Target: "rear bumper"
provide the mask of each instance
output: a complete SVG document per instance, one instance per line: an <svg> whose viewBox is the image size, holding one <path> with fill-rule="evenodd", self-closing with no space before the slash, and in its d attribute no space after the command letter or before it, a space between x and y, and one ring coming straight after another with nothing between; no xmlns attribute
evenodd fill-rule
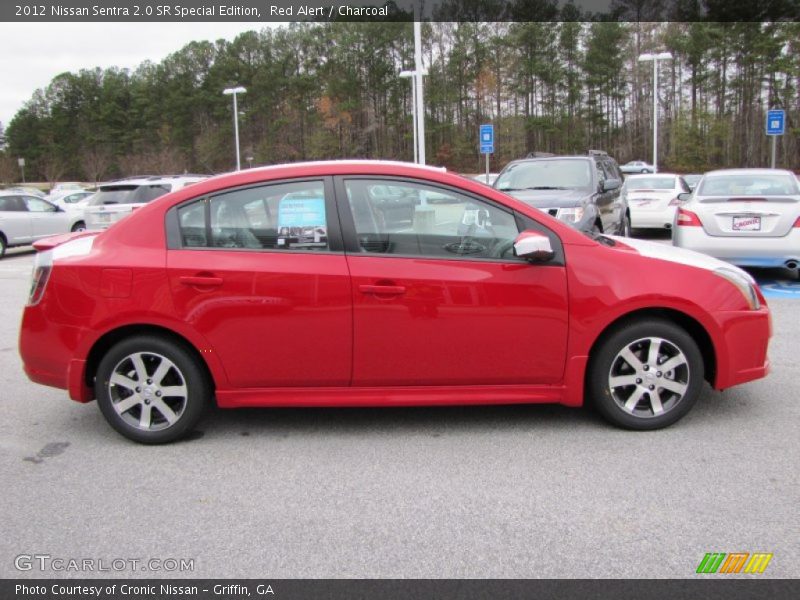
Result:
<svg viewBox="0 0 800 600"><path fill-rule="evenodd" d="M19 348L24 370L29 379L36 383L69 391L70 398L79 402L89 402L92 398L92 392L85 382L85 361L73 358L76 349L85 332L84 328L56 325L44 318L40 306L26 306L20 331Z"/></svg>
<svg viewBox="0 0 800 600"><path fill-rule="evenodd" d="M630 207L631 221L632 228L650 228L667 229L672 227L675 215L676 208L672 207L662 210L653 210L649 211L645 210L637 209L632 206Z"/></svg>
<svg viewBox="0 0 800 600"><path fill-rule="evenodd" d="M740 266L763 267L782 267L789 261L800 261L800 229L793 229L787 236L770 238L742 237L720 237L710 236L700 227L676 227L673 231L673 245L701 252L720 259Z"/></svg>

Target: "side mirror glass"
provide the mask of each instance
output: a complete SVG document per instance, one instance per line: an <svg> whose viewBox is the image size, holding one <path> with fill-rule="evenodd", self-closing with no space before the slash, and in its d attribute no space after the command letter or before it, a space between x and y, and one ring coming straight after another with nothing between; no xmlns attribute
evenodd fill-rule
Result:
<svg viewBox="0 0 800 600"><path fill-rule="evenodd" d="M688 201L691 197L691 192L682 192L677 195L677 199L683 202L684 202Z"/></svg>
<svg viewBox="0 0 800 600"><path fill-rule="evenodd" d="M516 238L513 244L516 256L523 258L532 262L545 262L553 259L555 254L548 236L537 231L526 230L520 233Z"/></svg>
<svg viewBox="0 0 800 600"><path fill-rule="evenodd" d="M621 180L614 178L609 178L602 183L602 187L603 191L609 191L617 189L621 186Z"/></svg>

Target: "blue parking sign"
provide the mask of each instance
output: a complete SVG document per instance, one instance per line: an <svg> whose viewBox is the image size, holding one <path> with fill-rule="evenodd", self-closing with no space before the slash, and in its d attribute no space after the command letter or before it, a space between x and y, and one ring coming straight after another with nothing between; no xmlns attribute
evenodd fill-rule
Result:
<svg viewBox="0 0 800 600"><path fill-rule="evenodd" d="M767 112L766 127L766 135L784 135L785 129L785 110L770 110Z"/></svg>
<svg viewBox="0 0 800 600"><path fill-rule="evenodd" d="M489 154L494 153L494 129L492 124L485 124L480 126L479 131L479 139L480 153L485 154Z"/></svg>

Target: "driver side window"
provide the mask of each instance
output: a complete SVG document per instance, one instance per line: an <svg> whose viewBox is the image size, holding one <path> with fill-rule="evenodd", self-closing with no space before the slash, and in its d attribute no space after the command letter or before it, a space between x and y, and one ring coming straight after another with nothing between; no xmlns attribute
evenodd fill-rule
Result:
<svg viewBox="0 0 800 600"><path fill-rule="evenodd" d="M363 253L457 259L461 258L518 260L513 253L513 242L519 231L513 214L494 205L444 188L418 183L362 179L349 179L344 182L355 227L359 251Z"/></svg>

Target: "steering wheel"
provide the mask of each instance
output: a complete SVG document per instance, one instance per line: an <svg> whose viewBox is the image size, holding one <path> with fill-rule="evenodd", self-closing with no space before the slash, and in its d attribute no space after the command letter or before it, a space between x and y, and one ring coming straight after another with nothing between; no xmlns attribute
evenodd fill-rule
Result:
<svg viewBox="0 0 800 600"><path fill-rule="evenodd" d="M497 244L493 246L489 254L493 258L507 258L507 254L511 251L511 257L513 254L514 240L507 240L500 240Z"/></svg>

